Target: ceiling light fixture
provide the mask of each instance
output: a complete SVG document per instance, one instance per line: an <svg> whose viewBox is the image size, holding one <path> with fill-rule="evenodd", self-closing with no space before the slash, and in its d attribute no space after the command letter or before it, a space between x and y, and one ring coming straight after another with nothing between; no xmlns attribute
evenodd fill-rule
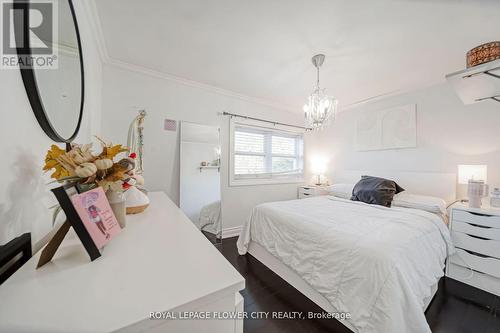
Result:
<svg viewBox="0 0 500 333"><path fill-rule="evenodd" d="M333 97L326 95L325 89L320 89L319 84L319 70L323 63L325 58L324 54L319 54L312 57L312 62L317 70L317 81L312 93L308 98L308 100L303 109L305 113L306 122L306 126L314 130L327 125L335 116L337 109L338 101Z"/></svg>

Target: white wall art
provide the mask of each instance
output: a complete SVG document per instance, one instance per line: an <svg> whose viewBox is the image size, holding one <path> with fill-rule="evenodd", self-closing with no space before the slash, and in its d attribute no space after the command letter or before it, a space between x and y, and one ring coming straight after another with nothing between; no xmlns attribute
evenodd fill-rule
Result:
<svg viewBox="0 0 500 333"><path fill-rule="evenodd" d="M356 128L356 149L359 151L366 151L391 149L412 148L416 147L416 103L410 105L400 106L392 108L375 111L365 112L360 115L357 121Z"/></svg>

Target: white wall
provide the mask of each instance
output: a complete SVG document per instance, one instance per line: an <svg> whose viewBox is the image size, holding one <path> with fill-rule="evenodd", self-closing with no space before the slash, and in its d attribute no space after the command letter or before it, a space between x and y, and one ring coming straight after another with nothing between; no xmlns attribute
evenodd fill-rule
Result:
<svg viewBox="0 0 500 333"><path fill-rule="evenodd" d="M446 172L457 173L457 164L488 164L488 184L500 186L500 103L486 102L465 106L458 98L447 84L443 84L375 101L340 113L335 123L324 131L307 135L306 146L309 154L306 163L310 167L310 162L313 158L322 157L328 161L327 174L331 182L335 181L334 176L336 170L388 170ZM361 152L355 151L356 121L360 113L413 103L417 104L417 147L408 149Z"/></svg>
<svg viewBox="0 0 500 333"><path fill-rule="evenodd" d="M52 143L39 126L35 118L30 105L18 70L0 70L0 131L2 146L2 163L0 163L0 245L23 233L31 231L34 243L41 239L52 229L51 218L52 213L47 207L56 203L46 184L50 178L42 172L45 154ZM85 111L80 133L76 141L83 142L90 140L92 134L100 125L100 112L101 98L100 94L101 78L101 64L86 16L79 2L74 2L75 9L79 23L84 59L86 82ZM36 250L38 246L34 244Z"/></svg>
<svg viewBox="0 0 500 333"><path fill-rule="evenodd" d="M179 131L171 132L163 130L164 118L216 126L221 127L222 159L221 177L223 226L227 228L240 226L255 205L262 202L296 198L296 184L235 187L228 187L228 143L229 119L217 114L224 111L265 118L275 121L302 124L302 117L300 113L294 114L201 88L184 84L111 65L104 65L103 92L102 136L114 142L125 143L128 126L137 113L137 108L145 107L148 113L145 121L144 142L144 162L146 187L150 190L164 190L177 204L179 200Z"/></svg>

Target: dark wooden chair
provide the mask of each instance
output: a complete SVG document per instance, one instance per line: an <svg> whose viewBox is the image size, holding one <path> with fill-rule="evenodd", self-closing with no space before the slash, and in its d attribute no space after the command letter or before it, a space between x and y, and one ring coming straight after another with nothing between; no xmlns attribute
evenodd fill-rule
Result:
<svg viewBox="0 0 500 333"><path fill-rule="evenodd" d="M4 245L0 246L0 285L6 280L25 263L30 259L32 255L31 240L31 233L26 233L10 241Z"/></svg>

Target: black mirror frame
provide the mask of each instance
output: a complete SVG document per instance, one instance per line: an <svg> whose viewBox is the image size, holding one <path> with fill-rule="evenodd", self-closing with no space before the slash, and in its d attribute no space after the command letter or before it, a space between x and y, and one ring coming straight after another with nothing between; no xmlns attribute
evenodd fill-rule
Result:
<svg viewBox="0 0 500 333"><path fill-rule="evenodd" d="M27 93L28 98L36 118L40 126L49 137L56 142L70 143L78 134L81 124L83 114L84 102L84 96L85 88L83 57L79 29L73 5L72 0L66 0L68 1L75 29L79 53L81 80L81 97L79 115L77 125L72 135L68 138L62 138L50 122L39 93L34 71L31 65L24 68L20 67L21 76ZM26 35L30 32L26 27L27 26L22 27L15 23L15 34L22 33ZM27 11L24 11L24 23L29 26L29 16ZM27 49L17 48L18 55L25 55ZM26 3L26 0L14 0L19 3ZM31 56L31 50L28 44L29 55ZM25 38L24 40L29 42L29 38ZM18 32L21 27L22 32Z"/></svg>

